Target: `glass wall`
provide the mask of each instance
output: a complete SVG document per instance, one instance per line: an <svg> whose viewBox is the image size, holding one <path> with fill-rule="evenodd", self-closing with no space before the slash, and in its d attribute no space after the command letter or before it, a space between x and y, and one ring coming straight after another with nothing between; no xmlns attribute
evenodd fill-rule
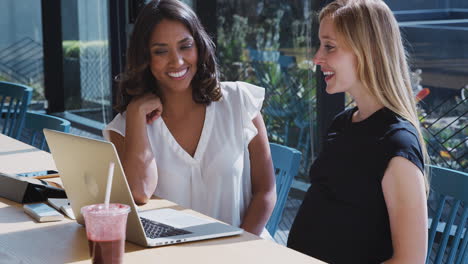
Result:
<svg viewBox="0 0 468 264"><path fill-rule="evenodd" d="M407 42L406 45L409 52L413 80L413 89L420 106L420 116L432 163L446 167L468 171L468 105L467 101L468 91L468 2L464 1L448 0L424 1L387 1L398 20L402 31Z"/></svg>
<svg viewBox="0 0 468 264"><path fill-rule="evenodd" d="M65 98L65 108L67 113L66 117L87 125L99 128L110 121L112 114L111 79L109 49L108 40L109 36L108 25L108 1L104 0L63 0L62 6L63 60Z"/></svg>
<svg viewBox="0 0 468 264"><path fill-rule="evenodd" d="M414 96L418 102L420 119L423 128L423 132L432 164L464 171L468 171L468 104L467 100L468 94L468 2L456 0L419 0L409 1L399 0L397 1L386 1L398 20L409 56ZM346 99L346 106L354 105L349 95Z"/></svg>
<svg viewBox="0 0 468 264"><path fill-rule="evenodd" d="M194 0L180 0L190 6L191 8L195 10L196 6L195 5Z"/></svg>
<svg viewBox="0 0 468 264"><path fill-rule="evenodd" d="M222 72L222 79L229 81L245 81L266 88L266 95L262 111L270 141L293 147L301 151L303 155L300 174L303 179L312 158L311 143L315 121L315 80L310 66L311 40L312 29L310 0L287 1L245 0L217 0L217 46L218 56Z"/></svg>
<svg viewBox="0 0 468 264"><path fill-rule="evenodd" d="M25 84L33 88L33 104L38 101L44 102L44 90L43 53L42 30L41 7L41 2L36 0L26 0L22 1L8 0L4 0L0 2L0 31L1 35L0 42L0 80Z"/></svg>

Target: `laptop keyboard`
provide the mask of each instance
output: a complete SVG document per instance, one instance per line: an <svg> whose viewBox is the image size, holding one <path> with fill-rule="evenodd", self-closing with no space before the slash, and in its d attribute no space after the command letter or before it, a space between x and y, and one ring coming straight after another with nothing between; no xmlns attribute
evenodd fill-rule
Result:
<svg viewBox="0 0 468 264"><path fill-rule="evenodd" d="M160 223L146 218L140 217L146 236L153 239L155 238L166 237L174 236L179 235L190 234L191 232L181 229L180 229Z"/></svg>

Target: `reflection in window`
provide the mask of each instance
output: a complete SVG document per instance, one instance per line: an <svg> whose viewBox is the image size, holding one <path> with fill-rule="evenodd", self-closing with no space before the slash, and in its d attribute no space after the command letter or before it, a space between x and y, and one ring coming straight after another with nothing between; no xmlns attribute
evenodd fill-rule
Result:
<svg viewBox="0 0 468 264"><path fill-rule="evenodd" d="M223 80L235 81L237 80L246 81L266 88L266 95L263 107L263 113L270 141L290 146L301 151L303 155L300 174L304 179L312 159L311 140L311 124L315 124L315 83L310 66L311 32L312 27L310 5L309 1L253 1L238 1L220 0L217 5L218 9L218 20L217 41L218 55Z"/></svg>
<svg viewBox="0 0 468 264"><path fill-rule="evenodd" d="M33 88L33 103L39 101L44 102L44 87L42 32L41 7L41 2L34 0L17 1L11 0L0 1L0 22L2 34L0 40L0 81L6 81L28 85Z"/></svg>
<svg viewBox="0 0 468 264"><path fill-rule="evenodd" d="M66 118L95 128L99 130L105 124L109 122L112 114L111 83L108 39L109 35L108 30L108 2L103 0L97 1L73 1L67 0L62 2L63 59Z"/></svg>
<svg viewBox="0 0 468 264"><path fill-rule="evenodd" d="M412 69L412 81L415 97L419 101L421 121L423 125L428 151L431 158L431 162L444 167L468 171L468 120L467 116L468 106L466 95L468 79L468 2L454 0L452 1L427 1L422 5L407 1L393 1L390 5L396 16L407 43Z"/></svg>

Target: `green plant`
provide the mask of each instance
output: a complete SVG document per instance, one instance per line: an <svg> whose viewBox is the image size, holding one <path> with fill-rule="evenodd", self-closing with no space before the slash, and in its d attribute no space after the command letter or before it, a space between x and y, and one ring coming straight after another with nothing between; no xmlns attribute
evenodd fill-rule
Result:
<svg viewBox="0 0 468 264"><path fill-rule="evenodd" d="M292 31L292 43L294 48L300 48L307 47L308 44L310 40L310 38L307 33L308 32L310 31L310 24L311 24L309 20L294 20L292 24L291 33Z"/></svg>
<svg viewBox="0 0 468 264"><path fill-rule="evenodd" d="M466 140L468 137L467 120L460 118L457 122L447 125L447 119L442 117L439 122L433 124L423 123L423 133L431 160L432 163L441 166L463 171L467 171L468 167L468 157L466 154L467 145Z"/></svg>
<svg viewBox="0 0 468 264"><path fill-rule="evenodd" d="M226 14L218 17L218 32L217 47L221 70L225 79L247 81L265 88L265 99L263 103L262 111L270 141L288 145L297 148L304 153L304 159L303 168L308 168L310 158L307 154L307 145L311 142L304 139L299 143L299 135L310 130L310 125L315 109L315 80L312 73L310 59L306 54L310 54L310 38L311 24L299 17L291 16L291 6L296 5L288 1L273 3L269 5L256 5L254 1L250 6L257 6L256 12L243 12L248 18L235 13L244 9L237 5L231 6L223 6L221 14ZM303 169L301 173L307 170ZM305 12L301 12L300 16Z"/></svg>
<svg viewBox="0 0 468 264"><path fill-rule="evenodd" d="M82 54L86 54L86 52L90 50L107 49L108 44L107 41L89 41L85 42L77 40L68 40L62 42L63 54L64 58L72 58L79 59Z"/></svg>
<svg viewBox="0 0 468 264"><path fill-rule="evenodd" d="M256 39L255 45L256 49L261 50L272 50L277 51L280 46L279 38L280 40L280 30L281 30L280 26L281 20L284 14L284 10L276 10L272 17L267 19L260 25L252 27L252 32L255 36L255 41Z"/></svg>
<svg viewBox="0 0 468 264"><path fill-rule="evenodd" d="M229 32L225 32L226 25L226 21L225 17L221 16L218 17L218 21L219 25L218 30L218 42L217 47L218 57L220 60L220 69L224 80L234 81L241 79L245 80L248 76L250 67L249 68L248 58L246 54L246 37L248 33L248 19L238 15L234 15L232 18L232 24L228 27L230 28Z"/></svg>
<svg viewBox="0 0 468 264"><path fill-rule="evenodd" d="M63 56L69 58L74 58L78 59L80 54L80 41L70 40L72 41L63 41L62 44L63 52Z"/></svg>

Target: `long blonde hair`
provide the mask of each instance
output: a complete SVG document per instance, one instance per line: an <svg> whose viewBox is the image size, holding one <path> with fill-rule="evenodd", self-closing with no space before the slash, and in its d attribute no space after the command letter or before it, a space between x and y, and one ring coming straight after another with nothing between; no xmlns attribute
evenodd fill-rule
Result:
<svg viewBox="0 0 468 264"><path fill-rule="evenodd" d="M320 22L326 17L330 17L338 34L343 40L345 45L351 49L357 58L357 74L365 89L378 100L381 104L407 120L416 128L424 159L424 163L428 164L429 160L418 117L415 99L412 92L406 51L403 45L398 24L390 8L381 0L336 0L322 9L319 15ZM426 191L428 191L428 170L426 165L425 176Z"/></svg>

